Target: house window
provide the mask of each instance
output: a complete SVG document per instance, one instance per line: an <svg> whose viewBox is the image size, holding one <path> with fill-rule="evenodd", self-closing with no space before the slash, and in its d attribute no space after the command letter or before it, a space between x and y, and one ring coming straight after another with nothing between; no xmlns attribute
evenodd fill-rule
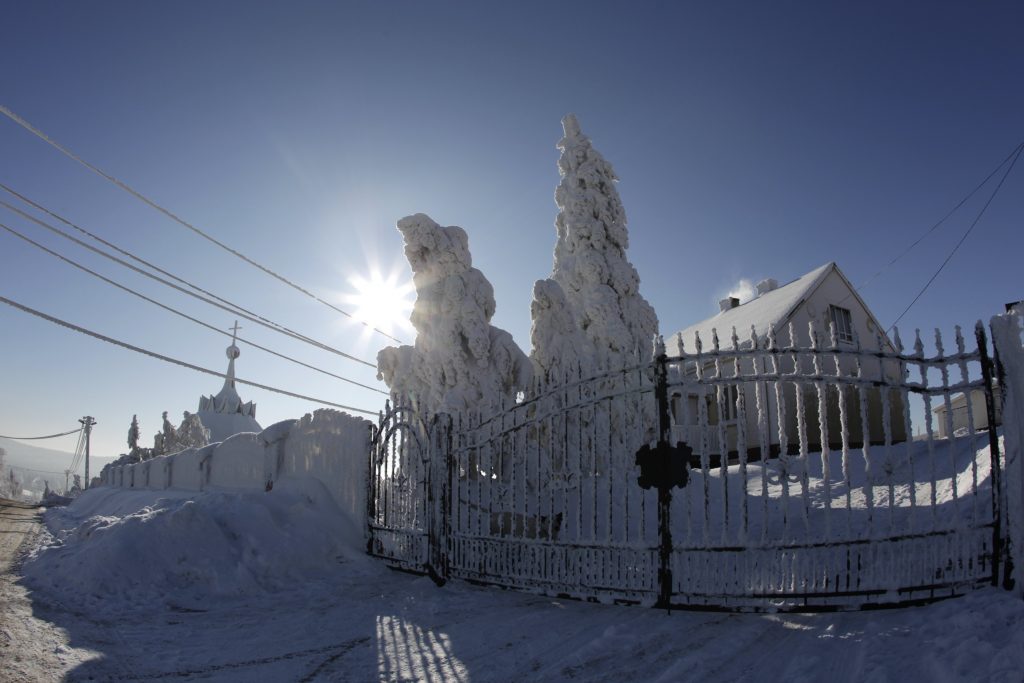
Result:
<svg viewBox="0 0 1024 683"><path fill-rule="evenodd" d="M841 342L854 343L854 335L850 310L830 304L829 311L830 320L835 330L837 340Z"/></svg>

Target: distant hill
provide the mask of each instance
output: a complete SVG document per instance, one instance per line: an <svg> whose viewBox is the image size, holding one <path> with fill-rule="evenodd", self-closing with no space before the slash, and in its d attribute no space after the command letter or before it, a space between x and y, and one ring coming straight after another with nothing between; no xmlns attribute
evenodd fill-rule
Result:
<svg viewBox="0 0 1024 683"><path fill-rule="evenodd" d="M0 447L6 451L5 464L17 470L22 470L50 478L52 482L56 482L55 476L60 475L60 485L63 486L63 471L71 466L74 453L29 445L22 442L0 438ZM90 461L90 476L96 476L104 465L110 462L114 459L91 456ZM83 473L80 465L78 473Z"/></svg>

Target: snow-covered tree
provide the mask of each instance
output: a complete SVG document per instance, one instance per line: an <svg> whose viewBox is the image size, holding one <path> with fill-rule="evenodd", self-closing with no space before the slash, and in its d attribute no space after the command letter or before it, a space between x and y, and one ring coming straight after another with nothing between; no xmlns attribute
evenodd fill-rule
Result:
<svg viewBox="0 0 1024 683"><path fill-rule="evenodd" d="M576 372L581 365L591 363L595 355L593 342L585 336L577 323L576 318L561 286L554 279L537 280L533 288L531 341L533 349L531 353L535 375L548 382L559 382L566 372ZM583 367L584 374L589 374L589 367Z"/></svg>
<svg viewBox="0 0 1024 683"><path fill-rule="evenodd" d="M575 116L569 113L563 120L564 137L557 145L562 152L558 164L562 178L554 196L559 212L555 222L557 238L551 279L562 288L577 327L593 346L580 350L588 356L580 357L580 363L607 368L620 367L634 361L638 352L642 360L651 358L653 340L659 326L654 310L639 292L639 275L627 258L628 236L626 216L615 185L617 178L612 168L581 131ZM566 317L563 311L541 305L534 310L534 328L558 328ZM535 336L532 358L543 367L554 354L542 345L560 342L549 335ZM547 313L562 319L555 321L538 320L537 315ZM556 298L546 286L541 293L549 299Z"/></svg>
<svg viewBox="0 0 1024 683"><path fill-rule="evenodd" d="M210 433L209 429L204 426L199 416L184 410L182 423L174 432L174 440L171 444L165 441L165 450L169 453L179 452L188 448L201 448L209 443Z"/></svg>
<svg viewBox="0 0 1024 683"><path fill-rule="evenodd" d="M161 441L163 453L168 453L175 452L171 449L176 442L177 433L175 429L168 418L168 411L163 411L162 416Z"/></svg>
<svg viewBox="0 0 1024 683"><path fill-rule="evenodd" d="M529 383L532 373L531 364L509 333L489 324L496 307L492 286L480 271L473 267L466 232L458 226L442 227L423 213L402 218L397 225L405 243L405 253L412 269L418 297L410 319L417 332L414 346L387 347L378 354L378 375L396 395L410 397L428 412L461 410L469 407L490 409L498 405L502 397L512 397Z"/></svg>
<svg viewBox="0 0 1024 683"><path fill-rule="evenodd" d="M133 418L128 433L127 439L130 450L129 452L135 452L138 448L138 443L140 432L139 424L137 419L137 415L133 415Z"/></svg>

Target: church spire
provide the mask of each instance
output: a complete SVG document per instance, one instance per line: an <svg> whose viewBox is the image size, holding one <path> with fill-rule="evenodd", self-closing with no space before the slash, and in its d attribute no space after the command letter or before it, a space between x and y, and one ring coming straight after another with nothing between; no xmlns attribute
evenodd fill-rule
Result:
<svg viewBox="0 0 1024 683"><path fill-rule="evenodd" d="M235 359L240 356L240 349L236 346L237 332L240 328L236 319L233 327L230 329L232 333L232 343L226 350L226 354L229 360L223 391L228 389L235 390L235 372L234 365Z"/></svg>

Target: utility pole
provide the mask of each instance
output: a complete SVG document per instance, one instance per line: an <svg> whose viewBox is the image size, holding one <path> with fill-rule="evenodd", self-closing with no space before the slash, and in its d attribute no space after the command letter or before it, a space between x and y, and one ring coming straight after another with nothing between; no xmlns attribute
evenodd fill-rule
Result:
<svg viewBox="0 0 1024 683"><path fill-rule="evenodd" d="M89 472L90 444L91 428L97 423L92 416L86 416L78 421L83 425L85 432L85 479L83 483L83 490L88 489L90 481Z"/></svg>

